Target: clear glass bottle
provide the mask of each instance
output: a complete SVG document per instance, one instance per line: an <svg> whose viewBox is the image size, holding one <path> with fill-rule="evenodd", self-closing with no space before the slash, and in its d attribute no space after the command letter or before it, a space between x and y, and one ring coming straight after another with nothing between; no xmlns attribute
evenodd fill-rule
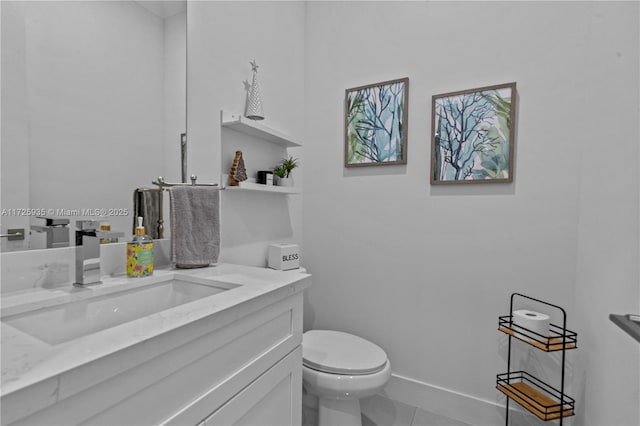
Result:
<svg viewBox="0 0 640 426"><path fill-rule="evenodd" d="M131 242L127 243L127 275L130 277L143 277L152 275L153 271L153 240L146 234L142 216L138 218L138 224Z"/></svg>

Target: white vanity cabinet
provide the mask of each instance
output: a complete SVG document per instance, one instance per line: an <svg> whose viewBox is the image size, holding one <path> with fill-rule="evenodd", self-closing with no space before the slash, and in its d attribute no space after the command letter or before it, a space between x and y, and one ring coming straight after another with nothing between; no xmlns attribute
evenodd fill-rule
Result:
<svg viewBox="0 0 640 426"><path fill-rule="evenodd" d="M228 301L237 298L237 303L216 302L211 314L162 332L87 363L78 363L77 367L2 396L2 425L196 425L300 425L302 388L302 326L303 292L310 284L310 276L304 273L290 274L247 267L236 267L229 276L241 283L244 269L248 271L247 285L228 291ZM57 357L92 351L91 346L70 342L69 347L52 356ZM170 323L172 319L168 314L154 326L164 326L162 322ZM264 284L259 276L263 274L271 278ZM261 282L253 287L251 281Z"/></svg>
<svg viewBox="0 0 640 426"><path fill-rule="evenodd" d="M217 410L201 423L202 426L229 425L247 426L264 425L301 425L301 385L302 381L300 365L302 351L300 346L249 385L231 400Z"/></svg>
<svg viewBox="0 0 640 426"><path fill-rule="evenodd" d="M284 426L301 424L302 365L301 339L302 335L302 293L280 302L241 321L246 326L227 337L235 338L222 348L212 351L204 357L209 359L201 368L195 367L193 374L205 376L207 371L223 373L211 375L212 380L194 392L190 389L192 397L184 398L174 415L159 423L170 425L262 425ZM168 386L167 404L174 400L176 393L174 386ZM217 340L218 335L211 340Z"/></svg>

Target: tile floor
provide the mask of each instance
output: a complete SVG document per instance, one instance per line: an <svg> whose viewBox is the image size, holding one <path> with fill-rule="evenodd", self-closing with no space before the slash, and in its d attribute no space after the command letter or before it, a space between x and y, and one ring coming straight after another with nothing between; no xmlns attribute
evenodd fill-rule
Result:
<svg viewBox="0 0 640 426"><path fill-rule="evenodd" d="M361 409L363 413L362 420L362 426L471 426L465 423L430 412L428 412L422 409L389 399L382 396L378 395L361 400ZM317 426L317 410L306 408L303 409L304 418L303 426Z"/></svg>

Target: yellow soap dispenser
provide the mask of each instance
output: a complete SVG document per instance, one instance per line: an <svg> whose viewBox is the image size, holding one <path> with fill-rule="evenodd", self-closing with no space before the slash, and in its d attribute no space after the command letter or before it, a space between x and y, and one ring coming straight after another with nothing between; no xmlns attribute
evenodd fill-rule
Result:
<svg viewBox="0 0 640 426"><path fill-rule="evenodd" d="M152 275L154 259L153 254L153 241L145 232L145 228L143 225L143 217L137 217L138 223L135 229L135 234L132 239L127 245L127 275L130 277L143 277Z"/></svg>

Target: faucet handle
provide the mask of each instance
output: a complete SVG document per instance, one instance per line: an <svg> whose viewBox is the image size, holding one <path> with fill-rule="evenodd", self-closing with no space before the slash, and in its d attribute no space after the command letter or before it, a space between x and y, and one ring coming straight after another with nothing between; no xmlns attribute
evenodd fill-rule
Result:
<svg viewBox="0 0 640 426"><path fill-rule="evenodd" d="M38 216L35 218L45 220L45 225L43 225L47 227L58 226L67 226L70 222L70 220L66 218L53 218L41 216Z"/></svg>
<svg viewBox="0 0 640 426"><path fill-rule="evenodd" d="M80 220L76 221L76 226L78 230L95 230L99 229L99 225L100 226L98 221L90 220Z"/></svg>

